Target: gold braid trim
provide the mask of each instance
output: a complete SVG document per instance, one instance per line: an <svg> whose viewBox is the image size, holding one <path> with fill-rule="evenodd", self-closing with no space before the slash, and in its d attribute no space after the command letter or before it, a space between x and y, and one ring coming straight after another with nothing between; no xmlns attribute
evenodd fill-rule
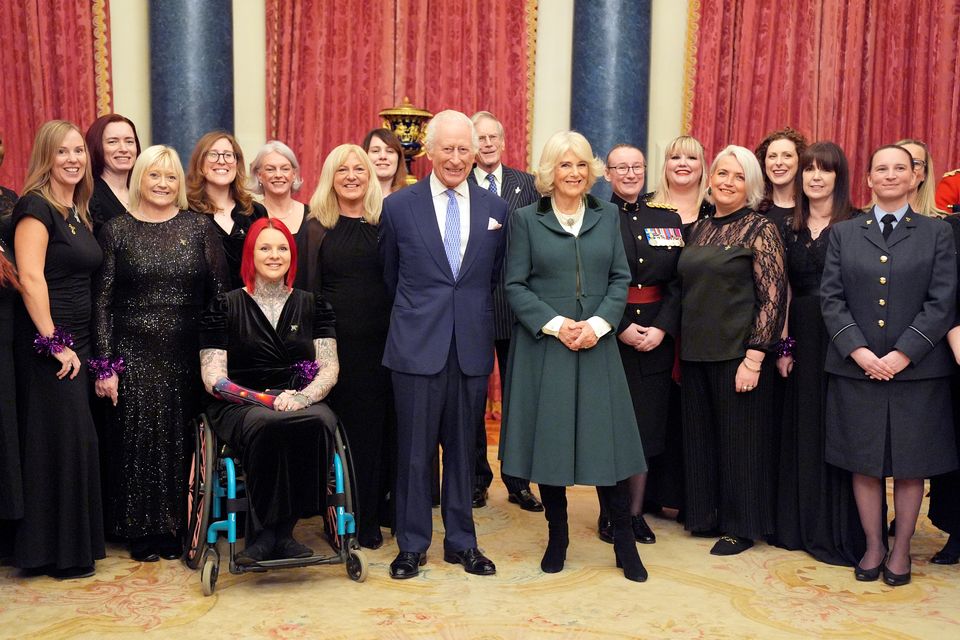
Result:
<svg viewBox="0 0 960 640"><path fill-rule="evenodd" d="M108 0L93 0L92 5L93 46L94 50L96 111L98 117L112 112L112 89L110 71L109 24L106 7Z"/></svg>
<svg viewBox="0 0 960 640"><path fill-rule="evenodd" d="M696 62L699 36L700 0L689 0L688 9L685 54L683 95L682 94L683 110L680 134L689 135L692 127L692 116L697 67Z"/></svg>
<svg viewBox="0 0 960 640"><path fill-rule="evenodd" d="M527 0L525 11L526 15L527 65L527 111L526 115L527 171L532 166L532 133L534 109L535 76L536 60L538 4L538 0Z"/></svg>
<svg viewBox="0 0 960 640"><path fill-rule="evenodd" d="M279 27L280 20L279 16L282 9L282 3L276 0L268 0L268 4L272 5L272 11L268 11L268 16L272 18L270 26L271 39L269 40L271 47L268 57L268 76L271 80L268 90L266 110L269 118L268 139L278 139L279 89L279 50L280 46Z"/></svg>

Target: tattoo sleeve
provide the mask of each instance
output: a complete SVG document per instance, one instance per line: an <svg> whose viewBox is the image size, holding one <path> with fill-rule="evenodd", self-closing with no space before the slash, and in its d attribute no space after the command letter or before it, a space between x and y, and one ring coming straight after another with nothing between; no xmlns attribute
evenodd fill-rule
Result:
<svg viewBox="0 0 960 640"><path fill-rule="evenodd" d="M201 376L205 388L207 392L213 394L213 387L220 378L228 377L227 360L227 354L226 350L220 349L202 349L200 352Z"/></svg>
<svg viewBox="0 0 960 640"><path fill-rule="evenodd" d="M314 341L316 355L315 359L320 368L312 382L300 392L309 399L311 404L321 401L327 396L338 380L339 368L336 340L332 338L321 338Z"/></svg>

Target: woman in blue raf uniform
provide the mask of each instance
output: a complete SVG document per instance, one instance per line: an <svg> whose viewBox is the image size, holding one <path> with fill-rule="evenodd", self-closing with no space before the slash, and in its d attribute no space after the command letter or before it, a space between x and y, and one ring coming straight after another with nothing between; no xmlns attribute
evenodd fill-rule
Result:
<svg viewBox="0 0 960 640"><path fill-rule="evenodd" d="M645 174L645 160L641 150L631 145L619 144L608 153L605 174L613 189L612 201L620 209L620 229L631 277L624 314L617 328L618 344L649 469L654 470L666 448L667 428L675 351L674 340L679 328L679 297L677 289L677 262L683 242L680 217L672 206L655 202L647 195L641 195ZM648 475L642 472L630 478L630 510L634 534L638 543L653 544L657 538L642 515ZM612 542L612 525L607 514L600 512L599 533L603 541Z"/></svg>
<svg viewBox="0 0 960 640"><path fill-rule="evenodd" d="M915 180L910 153L898 146L884 146L872 153L868 181L876 204L866 216L835 225L831 235L821 286L822 311L831 342L825 367L830 376L827 395L826 461L853 472L853 489L868 546L854 573L859 581L877 580L882 570L885 583L894 587L909 583L911 575L910 545L923 495L923 478L957 468L949 380L955 364L944 336L953 324L956 304L956 258L952 231L946 223L914 213L907 202ZM895 544L887 557L882 532L883 477L894 477L894 501L897 519Z"/></svg>

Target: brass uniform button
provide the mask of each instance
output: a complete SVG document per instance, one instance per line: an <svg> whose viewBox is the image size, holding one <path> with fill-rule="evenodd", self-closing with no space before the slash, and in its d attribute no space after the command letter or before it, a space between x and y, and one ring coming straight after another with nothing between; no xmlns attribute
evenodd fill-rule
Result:
<svg viewBox="0 0 960 640"><path fill-rule="evenodd" d="M880 261L881 263L885 263L888 261L888 257L886 255L882 255L881 257L880 255Z"/></svg>
<svg viewBox="0 0 960 640"><path fill-rule="evenodd" d="M881 298L880 300L879 298L878 304L881 306L885 306L886 304L886 303L885 299Z"/></svg>
<svg viewBox="0 0 960 640"><path fill-rule="evenodd" d="M881 285L885 285L887 282L887 281L886 277L881 277L879 278L879 282Z"/></svg>
<svg viewBox="0 0 960 640"><path fill-rule="evenodd" d="M882 320L878 320L878 325L881 329L882 328L886 325L885 324L884 320L880 319Z"/></svg>

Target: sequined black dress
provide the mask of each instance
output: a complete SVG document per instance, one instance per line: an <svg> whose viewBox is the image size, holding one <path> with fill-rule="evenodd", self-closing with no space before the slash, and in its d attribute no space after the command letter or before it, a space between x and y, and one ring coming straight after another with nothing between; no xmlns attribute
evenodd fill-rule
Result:
<svg viewBox="0 0 960 640"><path fill-rule="evenodd" d="M794 550L805 550L820 561L836 565L855 565L865 550L865 542L853 496L850 472L824 463L825 414L824 408L827 380L824 367L829 341L820 308L820 285L831 228L826 228L815 240L807 228L795 232L790 215L784 219L781 230L785 246L788 276L792 293L788 318L788 332L796 341L793 370L786 380L778 469L779 475L777 500L776 539L779 546Z"/></svg>
<svg viewBox="0 0 960 640"><path fill-rule="evenodd" d="M113 218L103 226L99 239L104 251L104 262L95 285L95 350L99 357L124 358L127 368L119 377L119 404L111 412L105 434L110 440L107 468L107 527L113 535L130 538L174 532L182 528L190 438L187 422L199 412L203 390L200 378L196 324L204 305L225 289L226 270L222 247L211 220L184 210L168 221L157 223L143 222L129 215Z"/></svg>
<svg viewBox="0 0 960 640"><path fill-rule="evenodd" d="M20 568L37 568L49 565L62 569L93 566L95 560L105 556L97 436L89 406L89 375L84 365L75 379L57 379L56 374L61 365L54 357L36 354L32 345L36 329L23 304L18 302L15 314L14 351L24 504L24 516L17 529L13 563ZM31 193L21 197L14 210L13 219L14 227L24 218L36 218L46 227L49 237L44 266L51 315L54 325L72 334L75 342L73 348L82 363L90 357L91 276L101 264L102 253L93 235L74 213L66 219L41 196Z"/></svg>
<svg viewBox="0 0 960 640"><path fill-rule="evenodd" d="M377 227L360 219L341 216L334 228L327 231L319 252L318 287L322 295L332 306L335 314L340 372L338 382L329 396L330 405L342 421L352 448L357 484L356 515L359 527L358 536L362 543L371 542L379 533L380 521L390 521L390 513L380 513L382 493L390 488L380 486L381 465L394 466L396 457L394 440L392 384L389 371L381 365L391 309L379 261L377 246Z"/></svg>

